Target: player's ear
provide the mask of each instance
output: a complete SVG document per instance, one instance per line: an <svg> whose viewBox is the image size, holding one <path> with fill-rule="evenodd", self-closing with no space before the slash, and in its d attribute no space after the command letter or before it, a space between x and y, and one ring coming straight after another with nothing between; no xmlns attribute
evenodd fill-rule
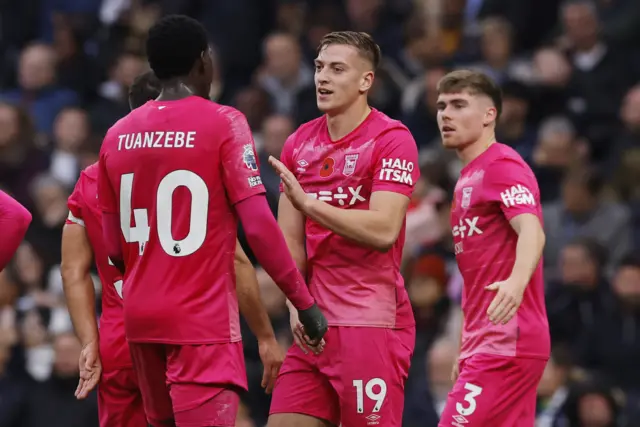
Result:
<svg viewBox="0 0 640 427"><path fill-rule="evenodd" d="M484 119L483 123L484 127L490 126L491 124L496 123L497 119L497 110L495 107L491 107L486 110Z"/></svg>
<svg viewBox="0 0 640 427"><path fill-rule="evenodd" d="M373 85L374 79L374 74L372 71L368 71L363 74L360 86L360 92L363 93L367 92L371 87Z"/></svg>

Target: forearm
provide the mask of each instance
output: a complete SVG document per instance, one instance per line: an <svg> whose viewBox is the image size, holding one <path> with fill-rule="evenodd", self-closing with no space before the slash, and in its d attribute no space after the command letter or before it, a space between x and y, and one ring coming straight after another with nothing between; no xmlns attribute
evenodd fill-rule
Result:
<svg viewBox="0 0 640 427"><path fill-rule="evenodd" d="M240 312L245 319L250 329L259 341L276 338L267 312L261 300L258 282L253 268L250 263L245 263L244 260L236 260L235 264L236 276L236 287Z"/></svg>
<svg viewBox="0 0 640 427"><path fill-rule="evenodd" d="M379 250L388 250L393 244L397 238L397 233L392 222L382 213L374 210L352 209L341 209L316 199L309 199L303 210L305 215L322 226L345 238L352 240L362 245Z"/></svg>
<svg viewBox="0 0 640 427"><path fill-rule="evenodd" d="M65 297L71 320L77 335L83 346L90 342L98 340L98 328L95 307L95 293L92 280L88 271L83 273L78 272L65 267L63 263L61 268Z"/></svg>
<svg viewBox="0 0 640 427"><path fill-rule="evenodd" d="M511 274L511 278L524 286L528 284L541 258L545 240L544 232L538 227L522 227L518 235L516 250L516 257Z"/></svg>
<svg viewBox="0 0 640 427"><path fill-rule="evenodd" d="M289 252L284 238L268 206L265 197L261 195L246 199L236 205L236 210L243 225L248 242L262 267L278 286L289 300L299 309L305 310L315 303L303 278Z"/></svg>

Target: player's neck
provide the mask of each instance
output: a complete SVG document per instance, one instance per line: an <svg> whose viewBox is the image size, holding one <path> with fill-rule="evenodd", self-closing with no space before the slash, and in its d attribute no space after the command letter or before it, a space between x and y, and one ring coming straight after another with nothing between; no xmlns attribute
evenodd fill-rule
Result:
<svg viewBox="0 0 640 427"><path fill-rule="evenodd" d="M171 79L173 80L163 81L162 84L162 89L157 101L165 101L178 100L186 98L194 95L195 91L180 79Z"/></svg>
<svg viewBox="0 0 640 427"><path fill-rule="evenodd" d="M334 115L327 114L327 126L329 135L332 141L337 141L343 138L358 127L368 116L372 112L369 106L366 102L361 104L355 104L348 109L341 113Z"/></svg>
<svg viewBox="0 0 640 427"><path fill-rule="evenodd" d="M483 135L481 138L474 142L457 151L457 153L462 162L465 166L481 155L483 153L493 144L496 142L495 134L496 133L492 132L488 135Z"/></svg>

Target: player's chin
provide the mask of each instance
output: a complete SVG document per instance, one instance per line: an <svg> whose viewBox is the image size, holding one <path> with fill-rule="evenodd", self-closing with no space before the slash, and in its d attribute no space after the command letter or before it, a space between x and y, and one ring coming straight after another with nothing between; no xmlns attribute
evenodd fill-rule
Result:
<svg viewBox="0 0 640 427"><path fill-rule="evenodd" d="M449 136L441 135L442 144L445 148L454 149L460 146L460 145L459 141L455 138Z"/></svg>
<svg viewBox="0 0 640 427"><path fill-rule="evenodd" d="M317 107L320 111L324 113L328 113L336 109L335 103L332 102L327 100L323 100L317 99Z"/></svg>

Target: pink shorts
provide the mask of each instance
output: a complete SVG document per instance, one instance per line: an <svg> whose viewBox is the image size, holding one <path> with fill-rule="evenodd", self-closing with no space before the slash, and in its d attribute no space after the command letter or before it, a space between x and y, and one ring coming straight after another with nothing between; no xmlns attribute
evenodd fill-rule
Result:
<svg viewBox="0 0 640 427"><path fill-rule="evenodd" d="M173 426L184 427L223 426L234 426L240 400L238 392L247 388L247 383L242 342L205 345L180 345L136 343L130 343L131 356L137 374L147 419L154 427Z"/></svg>
<svg viewBox="0 0 640 427"><path fill-rule="evenodd" d="M328 421L335 425L354 427L378 425L388 427L401 427L404 404L404 389L415 344L415 328L411 327L397 330L371 327L330 327L325 337L326 345L321 355L305 354L294 344L288 351L273 392L270 414L285 413L300 413Z"/></svg>
<svg viewBox="0 0 640 427"><path fill-rule="evenodd" d="M98 387L98 398L99 422L101 427L121 426L124 427L147 427L147 422L136 375L132 368L103 372L100 383Z"/></svg>
<svg viewBox="0 0 640 427"><path fill-rule="evenodd" d="M460 374L449 396L438 427L533 427L535 422L536 404L536 391L546 365L547 361L542 359L509 357L484 354L476 354L460 362Z"/></svg>

